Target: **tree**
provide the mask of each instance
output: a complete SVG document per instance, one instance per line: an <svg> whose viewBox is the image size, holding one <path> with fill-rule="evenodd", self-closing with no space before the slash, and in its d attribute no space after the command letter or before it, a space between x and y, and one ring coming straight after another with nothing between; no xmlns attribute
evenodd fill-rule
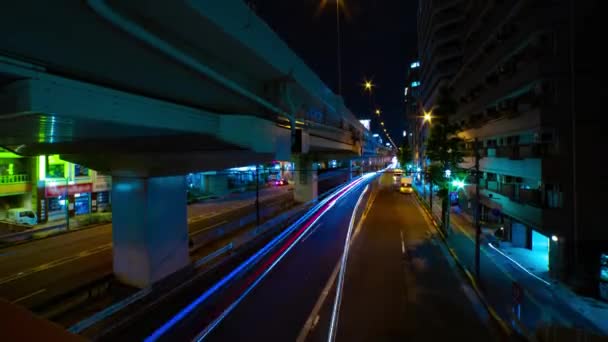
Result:
<svg viewBox="0 0 608 342"><path fill-rule="evenodd" d="M444 87L440 89L433 111L433 121L431 125L430 135L426 145L426 153L431 162L429 169L432 184L438 185L440 189L438 195L442 197L442 216L443 228L445 232L449 232L449 197L450 177L446 177L446 170L450 170L451 174L455 174L459 165L463 160L464 155L462 149L463 140L457 136L459 125L449 124L449 116L455 114L458 108L458 104L452 97L449 89Z"/></svg>
<svg viewBox="0 0 608 342"><path fill-rule="evenodd" d="M399 152L397 157L401 167L405 167L413 161L413 152L411 148L407 139L407 137L400 148L399 147Z"/></svg>

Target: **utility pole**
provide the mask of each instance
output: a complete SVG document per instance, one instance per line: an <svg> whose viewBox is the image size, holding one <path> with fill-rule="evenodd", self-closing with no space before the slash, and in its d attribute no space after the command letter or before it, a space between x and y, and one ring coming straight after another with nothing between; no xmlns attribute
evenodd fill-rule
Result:
<svg viewBox="0 0 608 342"><path fill-rule="evenodd" d="M431 215L431 216L433 215L432 206L433 187L432 174L429 178L429 189L430 187L429 196L429 204Z"/></svg>
<svg viewBox="0 0 608 342"><path fill-rule="evenodd" d="M474 141L475 165L475 182L476 186L475 191L475 226L476 230L475 245L475 273L478 280L480 279L480 239L481 235L480 214L480 193L479 189L480 183L479 158L480 159L478 143L478 139L476 137Z"/></svg>
<svg viewBox="0 0 608 342"><path fill-rule="evenodd" d="M66 230L70 230L69 215L69 203L70 205L69 198L69 178L66 177L65 180L64 202L65 206L66 224Z"/></svg>
<svg viewBox="0 0 608 342"><path fill-rule="evenodd" d="M256 165L255 177L256 187L256 198L255 202L256 210L256 226L259 226L260 224L260 217L259 198L259 178L258 165Z"/></svg>

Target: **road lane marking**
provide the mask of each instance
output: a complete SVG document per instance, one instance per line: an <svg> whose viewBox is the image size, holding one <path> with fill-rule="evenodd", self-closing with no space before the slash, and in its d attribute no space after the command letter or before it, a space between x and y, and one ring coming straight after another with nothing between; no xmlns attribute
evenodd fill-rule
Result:
<svg viewBox="0 0 608 342"><path fill-rule="evenodd" d="M228 223L228 222L229 221L225 220L209 226L208 226L192 232L190 235L191 237L203 232L210 229L215 228L221 225Z"/></svg>
<svg viewBox="0 0 608 342"><path fill-rule="evenodd" d="M301 239L304 234L340 199L349 193L366 178L361 177L345 186L339 188L329 196L318 202L303 215L299 218L286 229L227 275L181 310L145 339L145 341L156 341L179 322L182 320L197 307L230 281L249 265L266 256L268 252L288 238L292 233L297 232L297 235L292 237L292 240L278 252L282 255L274 254L274 262L251 284L248 289L244 292L210 324L193 339L199 341L205 338L248 294L259 282L263 280L266 276L276 265ZM305 227L301 227L304 223Z"/></svg>
<svg viewBox="0 0 608 342"><path fill-rule="evenodd" d="M111 249L113 243L109 243L94 248L89 250L83 251L75 255L55 260L48 263L36 266L27 270L21 271L15 274L0 278L0 286L10 282L23 278L32 274L43 271L66 264L67 263L105 251Z"/></svg>
<svg viewBox="0 0 608 342"><path fill-rule="evenodd" d="M318 314L322 307L330 291L334 284L340 268L340 259L336 264L328 281L322 291L320 296L315 304L311 313L307 319L296 340L296 342L304 342L309 333L313 330L318 323L320 317ZM374 193L374 195L371 199L365 211L360 219L354 234L351 239L350 244L354 241L364 222L371 207L374 202L377 193Z"/></svg>
<svg viewBox="0 0 608 342"><path fill-rule="evenodd" d="M401 230L400 229L401 245L402 254L406 255L405 254L405 246L403 234Z"/></svg>
<svg viewBox="0 0 608 342"><path fill-rule="evenodd" d="M516 265L521 269L531 276L540 281L548 286L552 286L552 284L548 282L526 269L526 268L516 261L508 256L506 254L499 250L491 244L488 244L489 247L493 249Z"/></svg>
<svg viewBox="0 0 608 342"><path fill-rule="evenodd" d="M24 300L30 298L46 291L46 289L41 289L39 290L38 290L25 296L19 298L13 301L12 303L15 304Z"/></svg>
<svg viewBox="0 0 608 342"><path fill-rule="evenodd" d="M310 230L310 231L306 236L305 235L301 241L302 243L306 241L315 231L323 225L321 222L317 224Z"/></svg>
<svg viewBox="0 0 608 342"><path fill-rule="evenodd" d="M313 330L316 325L315 321L319 322L318 321L319 316L318 314L322 307L337 277L340 267L340 261L338 261L335 266L331 275L328 281L322 291L320 296L315 304L311 313L306 321L297 338L295 342L304 342L306 339L309 333Z"/></svg>
<svg viewBox="0 0 608 342"><path fill-rule="evenodd" d="M328 340L330 342L335 341L338 325L339 314L342 298L342 288L343 290L347 262L348 260L349 250L351 243L351 239L356 213L364 195L369 190L369 186L368 184L360 195L353 210L350 221L342 255L340 268L337 285L336 286L336 295L334 299L334 302Z"/></svg>
<svg viewBox="0 0 608 342"><path fill-rule="evenodd" d="M68 328L71 333L78 334L93 325L119 311L150 294L152 290L151 287L147 287L142 289L128 297L122 300L111 305L89 317L75 324Z"/></svg>
<svg viewBox="0 0 608 342"><path fill-rule="evenodd" d="M377 196L377 192L372 192L372 196L370 200L368 200L368 204L363 214L362 215L356 228L351 239L351 244L355 239L359 233L362 227L362 225L366 218Z"/></svg>

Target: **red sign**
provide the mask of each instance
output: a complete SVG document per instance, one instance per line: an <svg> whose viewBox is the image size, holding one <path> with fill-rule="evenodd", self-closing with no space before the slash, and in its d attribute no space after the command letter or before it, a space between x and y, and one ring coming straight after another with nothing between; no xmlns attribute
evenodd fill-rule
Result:
<svg viewBox="0 0 608 342"><path fill-rule="evenodd" d="M85 183L81 184L70 184L67 189L68 195L73 195L77 193L88 193L92 192L93 187L92 183ZM64 196L66 193L66 185L48 185L48 183L45 187L45 193L46 197L55 197Z"/></svg>

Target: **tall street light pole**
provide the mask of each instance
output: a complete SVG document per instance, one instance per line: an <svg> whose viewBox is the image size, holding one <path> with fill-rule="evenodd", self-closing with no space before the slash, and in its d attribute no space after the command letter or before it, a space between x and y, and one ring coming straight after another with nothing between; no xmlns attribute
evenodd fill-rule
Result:
<svg viewBox="0 0 608 342"><path fill-rule="evenodd" d="M336 0L336 12L337 34L337 53L338 75L338 95L342 95L342 72L341 49L341 39L340 16L340 0Z"/></svg>
<svg viewBox="0 0 608 342"><path fill-rule="evenodd" d="M481 235L480 214L480 179L479 162L480 156L478 143L478 139L476 137L474 141L475 165L475 182L476 186L475 191L475 227L476 231L475 238L475 272L478 282L480 278L480 239Z"/></svg>

